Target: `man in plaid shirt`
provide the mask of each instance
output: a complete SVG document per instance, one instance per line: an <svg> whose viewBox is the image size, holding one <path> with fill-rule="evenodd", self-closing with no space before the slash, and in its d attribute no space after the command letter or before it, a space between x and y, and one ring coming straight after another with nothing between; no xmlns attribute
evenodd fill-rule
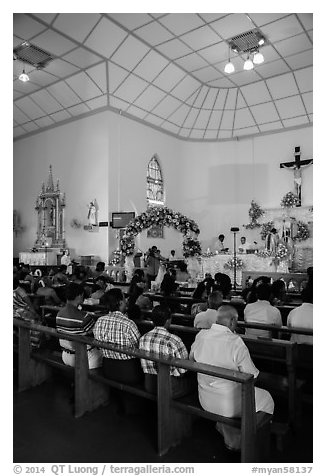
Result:
<svg viewBox="0 0 326 476"><path fill-rule="evenodd" d="M99 341L114 344L131 349L138 349L140 334L136 324L125 315L126 305L125 297L120 289L114 288L105 293L102 299L103 304L107 305L109 309L109 313L99 318L96 323L93 330L95 338ZM143 377L141 370L139 359L133 357L120 352L101 348L103 359L103 372L106 377L124 383L135 384L140 382Z"/></svg>
<svg viewBox="0 0 326 476"><path fill-rule="evenodd" d="M145 334L140 339L138 349L155 353L161 356L184 359L188 359L188 352L182 340L177 336L169 332L168 328L171 322L171 314L169 309L164 306L158 305L153 308L152 314L152 318L154 325L154 329ZM194 386L195 379L191 380L192 375L187 375L185 369L170 366L170 373L172 393L174 397L180 396L190 392ZM145 377L145 387L148 392L153 393L157 393L157 364L149 360L141 359L141 364Z"/></svg>

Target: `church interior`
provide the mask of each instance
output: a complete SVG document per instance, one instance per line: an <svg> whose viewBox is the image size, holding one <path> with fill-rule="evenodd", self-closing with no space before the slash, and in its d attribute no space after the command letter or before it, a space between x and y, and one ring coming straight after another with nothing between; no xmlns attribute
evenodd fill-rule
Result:
<svg viewBox="0 0 326 476"><path fill-rule="evenodd" d="M313 13L13 13L13 208L14 328L13 463L165 463L313 463L312 299L313 241ZM109 361L139 362L147 378L145 349L146 337L159 329L167 333L187 354L156 354L154 394L144 386L117 379L100 366L91 367L90 349L99 353L108 366ZM201 350L201 336L222 330L242 349L250 365L226 366L208 354L209 342ZM204 376L210 392L223 380L239 394L240 410L229 415L209 407L199 383ZM100 341L100 324L117 313L127 329L136 329L138 344L119 354L112 339ZM181 363L193 378L192 393L174 397L174 381L186 380ZM211 324L196 327L196 316L210 312ZM273 402L273 411L262 405L260 390ZM256 317L249 320L250 307L263 302ZM60 319L77 319L79 328L60 323ZM110 299L120 291L122 297L115 309ZM74 306L79 318L64 313ZM83 300L79 300L78 288L83 286ZM237 446L231 436L230 427L237 436ZM166 362L173 357L174 371ZM284 289L277 295L277 282ZM69 336L60 340L60 332Z"/></svg>

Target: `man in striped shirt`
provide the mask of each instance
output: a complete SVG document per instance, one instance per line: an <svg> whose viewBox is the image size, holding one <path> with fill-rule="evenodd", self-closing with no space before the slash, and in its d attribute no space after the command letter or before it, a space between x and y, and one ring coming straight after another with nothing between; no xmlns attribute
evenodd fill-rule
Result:
<svg viewBox="0 0 326 476"><path fill-rule="evenodd" d="M160 356L184 359L188 359L188 352L182 340L177 336L169 332L168 328L171 322L171 314L169 309L161 305L153 307L152 318L155 328L142 336L139 343L139 349L150 352L155 353ZM171 366L170 369L171 389L174 397L184 395L192 390L195 380L191 380L192 375L187 375L185 369ZM148 392L153 393L157 393L157 364L151 360L141 359L142 368L145 375L145 387Z"/></svg>
<svg viewBox="0 0 326 476"><path fill-rule="evenodd" d="M74 283L70 283L66 289L66 296L67 300L66 304L58 313L56 317L56 327L58 332L74 335L92 335L92 331L96 320L94 314L83 311L78 308L83 301L84 295L84 289L80 284ZM60 339L59 341L62 349L62 359L65 364L74 367L75 363L75 352L74 343L65 339ZM102 356L100 352L97 348L87 345L87 349L89 369L101 367L102 363Z"/></svg>

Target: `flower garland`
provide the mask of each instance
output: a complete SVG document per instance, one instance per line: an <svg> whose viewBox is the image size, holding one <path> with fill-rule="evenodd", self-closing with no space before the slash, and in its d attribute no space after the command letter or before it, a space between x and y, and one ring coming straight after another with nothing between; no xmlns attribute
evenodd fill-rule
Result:
<svg viewBox="0 0 326 476"><path fill-rule="evenodd" d="M262 228L260 233L262 241L263 240L265 240L269 232L270 234L271 229L275 227L273 221L269 221L262 224Z"/></svg>
<svg viewBox="0 0 326 476"><path fill-rule="evenodd" d="M237 257L232 257L224 264L224 268L227 269L234 269L234 267L237 269L242 269L244 268L244 264L241 258Z"/></svg>
<svg viewBox="0 0 326 476"><path fill-rule="evenodd" d="M264 215L264 210L253 200L252 199L251 204L251 205L248 212L250 220L250 223L243 226L247 229L253 229L259 227L261 227L261 223L260 225L257 220L262 216Z"/></svg>
<svg viewBox="0 0 326 476"><path fill-rule="evenodd" d="M136 236L144 229L150 228L152 225L160 223L164 226L172 227L181 232L185 237L190 237L192 232L198 235L200 232L199 228L195 221L188 218L182 214L166 207L150 207L147 211L142 213L138 216L131 220L125 230L125 234L120 241L121 249L124 256L129 255L134 253L135 244L134 243L134 237Z"/></svg>
<svg viewBox="0 0 326 476"><path fill-rule="evenodd" d="M300 202L298 196L294 194L294 193L290 191L291 192L286 193L282 199L280 205L284 208L292 208L298 205L299 205Z"/></svg>
<svg viewBox="0 0 326 476"><path fill-rule="evenodd" d="M307 224L301 221L298 221L297 224L298 230L296 235L294 238L295 241L303 241L308 239L310 235L309 229Z"/></svg>
<svg viewBox="0 0 326 476"><path fill-rule="evenodd" d="M183 254L185 258L192 257L199 257L201 254L201 243L197 240L199 239L186 237L183 242Z"/></svg>

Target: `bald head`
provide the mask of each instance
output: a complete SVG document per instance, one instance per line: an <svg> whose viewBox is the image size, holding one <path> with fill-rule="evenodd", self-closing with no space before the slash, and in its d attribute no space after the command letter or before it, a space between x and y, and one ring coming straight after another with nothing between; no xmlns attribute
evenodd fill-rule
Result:
<svg viewBox="0 0 326 476"><path fill-rule="evenodd" d="M237 324L238 314L237 310L232 306L230 305L223 305L218 308L217 312L216 323L227 327L231 330L234 331L236 327Z"/></svg>

